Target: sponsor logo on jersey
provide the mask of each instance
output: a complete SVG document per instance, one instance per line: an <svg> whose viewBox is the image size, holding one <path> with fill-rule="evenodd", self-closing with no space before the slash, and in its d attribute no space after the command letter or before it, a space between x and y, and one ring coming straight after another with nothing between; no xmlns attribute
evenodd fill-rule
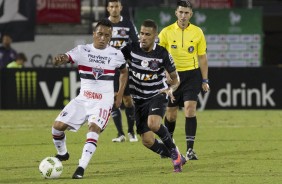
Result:
<svg viewBox="0 0 282 184"><path fill-rule="evenodd" d="M84 96L88 99L96 99L101 100L102 98L102 94L100 93L96 93L91 91L85 90L83 93Z"/></svg>
<svg viewBox="0 0 282 184"><path fill-rule="evenodd" d="M110 41L110 44L111 46L116 48L119 49L124 46L126 45L126 44L125 40L114 40Z"/></svg>
<svg viewBox="0 0 282 184"><path fill-rule="evenodd" d="M60 114L60 116L64 117L65 116L69 113L65 111L62 111Z"/></svg>
<svg viewBox="0 0 282 184"><path fill-rule="evenodd" d="M194 49L193 45L192 47L191 45L188 49L189 54L190 53L193 53Z"/></svg>
<svg viewBox="0 0 282 184"><path fill-rule="evenodd" d="M133 76L139 79L140 80L148 81L149 80L154 80L158 78L157 74L143 74L133 71L132 72Z"/></svg>
<svg viewBox="0 0 282 184"><path fill-rule="evenodd" d="M88 54L89 63L90 62L92 62L101 64L105 64L107 62L109 63L111 59L111 58L106 56L96 55Z"/></svg>
<svg viewBox="0 0 282 184"><path fill-rule="evenodd" d="M145 68L149 66L149 62L145 60L144 59L141 63L141 67L142 66Z"/></svg>
<svg viewBox="0 0 282 184"><path fill-rule="evenodd" d="M83 49L87 52L90 52L90 50L85 48Z"/></svg>
<svg viewBox="0 0 282 184"><path fill-rule="evenodd" d="M109 64L112 58L110 57L109 56L107 61L108 63Z"/></svg>

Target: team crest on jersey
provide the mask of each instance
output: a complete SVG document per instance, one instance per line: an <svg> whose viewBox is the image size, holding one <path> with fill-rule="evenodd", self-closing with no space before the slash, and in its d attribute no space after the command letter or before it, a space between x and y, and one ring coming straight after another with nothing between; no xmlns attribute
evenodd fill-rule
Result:
<svg viewBox="0 0 282 184"><path fill-rule="evenodd" d="M193 53L194 49L193 45L192 47L191 45L188 49L189 54L190 53Z"/></svg>
<svg viewBox="0 0 282 184"><path fill-rule="evenodd" d="M149 61L149 68L153 70L157 70L159 66L159 60L158 62L155 58L154 60Z"/></svg>
<svg viewBox="0 0 282 184"><path fill-rule="evenodd" d="M126 36L126 30L123 28L118 31L120 36Z"/></svg>
<svg viewBox="0 0 282 184"><path fill-rule="evenodd" d="M149 62L145 60L144 59L141 63L141 67L142 66L145 68L149 66Z"/></svg>
<svg viewBox="0 0 282 184"><path fill-rule="evenodd" d="M104 70L100 68L92 68L93 76L94 74L95 79L98 79L102 74L103 76Z"/></svg>

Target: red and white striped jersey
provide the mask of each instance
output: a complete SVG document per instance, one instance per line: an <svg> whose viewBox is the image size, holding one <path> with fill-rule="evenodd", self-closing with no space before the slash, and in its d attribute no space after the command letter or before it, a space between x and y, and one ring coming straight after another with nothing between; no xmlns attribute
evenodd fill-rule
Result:
<svg viewBox="0 0 282 184"><path fill-rule="evenodd" d="M116 49L113 47L109 46L104 49L98 49L94 48L93 44L88 44L84 45L79 45L66 53L68 56L70 61L77 64L81 81L81 87L79 96L83 97L84 99L92 95L88 92L100 94L111 93L114 95L113 82L116 68L121 68L121 69L125 67L125 60L123 55L120 50Z"/></svg>

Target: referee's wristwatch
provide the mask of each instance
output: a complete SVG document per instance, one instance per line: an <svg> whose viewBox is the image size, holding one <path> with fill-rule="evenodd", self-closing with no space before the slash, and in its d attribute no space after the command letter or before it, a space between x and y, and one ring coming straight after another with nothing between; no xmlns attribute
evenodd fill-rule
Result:
<svg viewBox="0 0 282 184"><path fill-rule="evenodd" d="M209 79L202 79L202 83L206 83L209 84Z"/></svg>

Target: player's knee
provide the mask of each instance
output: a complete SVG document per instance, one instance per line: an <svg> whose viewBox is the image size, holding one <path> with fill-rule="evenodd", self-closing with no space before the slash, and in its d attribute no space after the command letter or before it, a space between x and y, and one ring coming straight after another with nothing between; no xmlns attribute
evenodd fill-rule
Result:
<svg viewBox="0 0 282 184"><path fill-rule="evenodd" d="M191 101L185 101L184 104L184 112L186 117L192 117L196 116L197 101L189 100Z"/></svg>
<svg viewBox="0 0 282 184"><path fill-rule="evenodd" d="M97 125L94 123L89 123L89 128L88 126L89 131L93 132L97 132L95 133L100 134L101 130L101 128Z"/></svg>
<svg viewBox="0 0 282 184"><path fill-rule="evenodd" d="M175 115L170 114L166 114L166 119L170 122L176 121L177 116Z"/></svg>
<svg viewBox="0 0 282 184"><path fill-rule="evenodd" d="M177 117L178 107L168 107L166 111L166 116L165 114L166 119L170 122L176 121Z"/></svg>
<svg viewBox="0 0 282 184"><path fill-rule="evenodd" d="M196 107L192 106L187 106L184 108L185 114L185 116L188 117L192 117L196 116Z"/></svg>
<svg viewBox="0 0 282 184"><path fill-rule="evenodd" d="M154 143L155 142L150 139L143 138L142 141L142 143L145 147L150 148Z"/></svg>
<svg viewBox="0 0 282 184"><path fill-rule="evenodd" d="M172 111L169 112L168 110L166 113L166 119L170 122L176 121L177 117L177 110L176 112Z"/></svg>
<svg viewBox="0 0 282 184"><path fill-rule="evenodd" d="M158 123L150 123L149 121L148 126L149 127L151 131L156 132L159 130L160 126Z"/></svg>
<svg viewBox="0 0 282 184"><path fill-rule="evenodd" d="M68 126L69 125L62 123L64 122L56 121L55 121L53 125L53 128L60 131L65 131Z"/></svg>

